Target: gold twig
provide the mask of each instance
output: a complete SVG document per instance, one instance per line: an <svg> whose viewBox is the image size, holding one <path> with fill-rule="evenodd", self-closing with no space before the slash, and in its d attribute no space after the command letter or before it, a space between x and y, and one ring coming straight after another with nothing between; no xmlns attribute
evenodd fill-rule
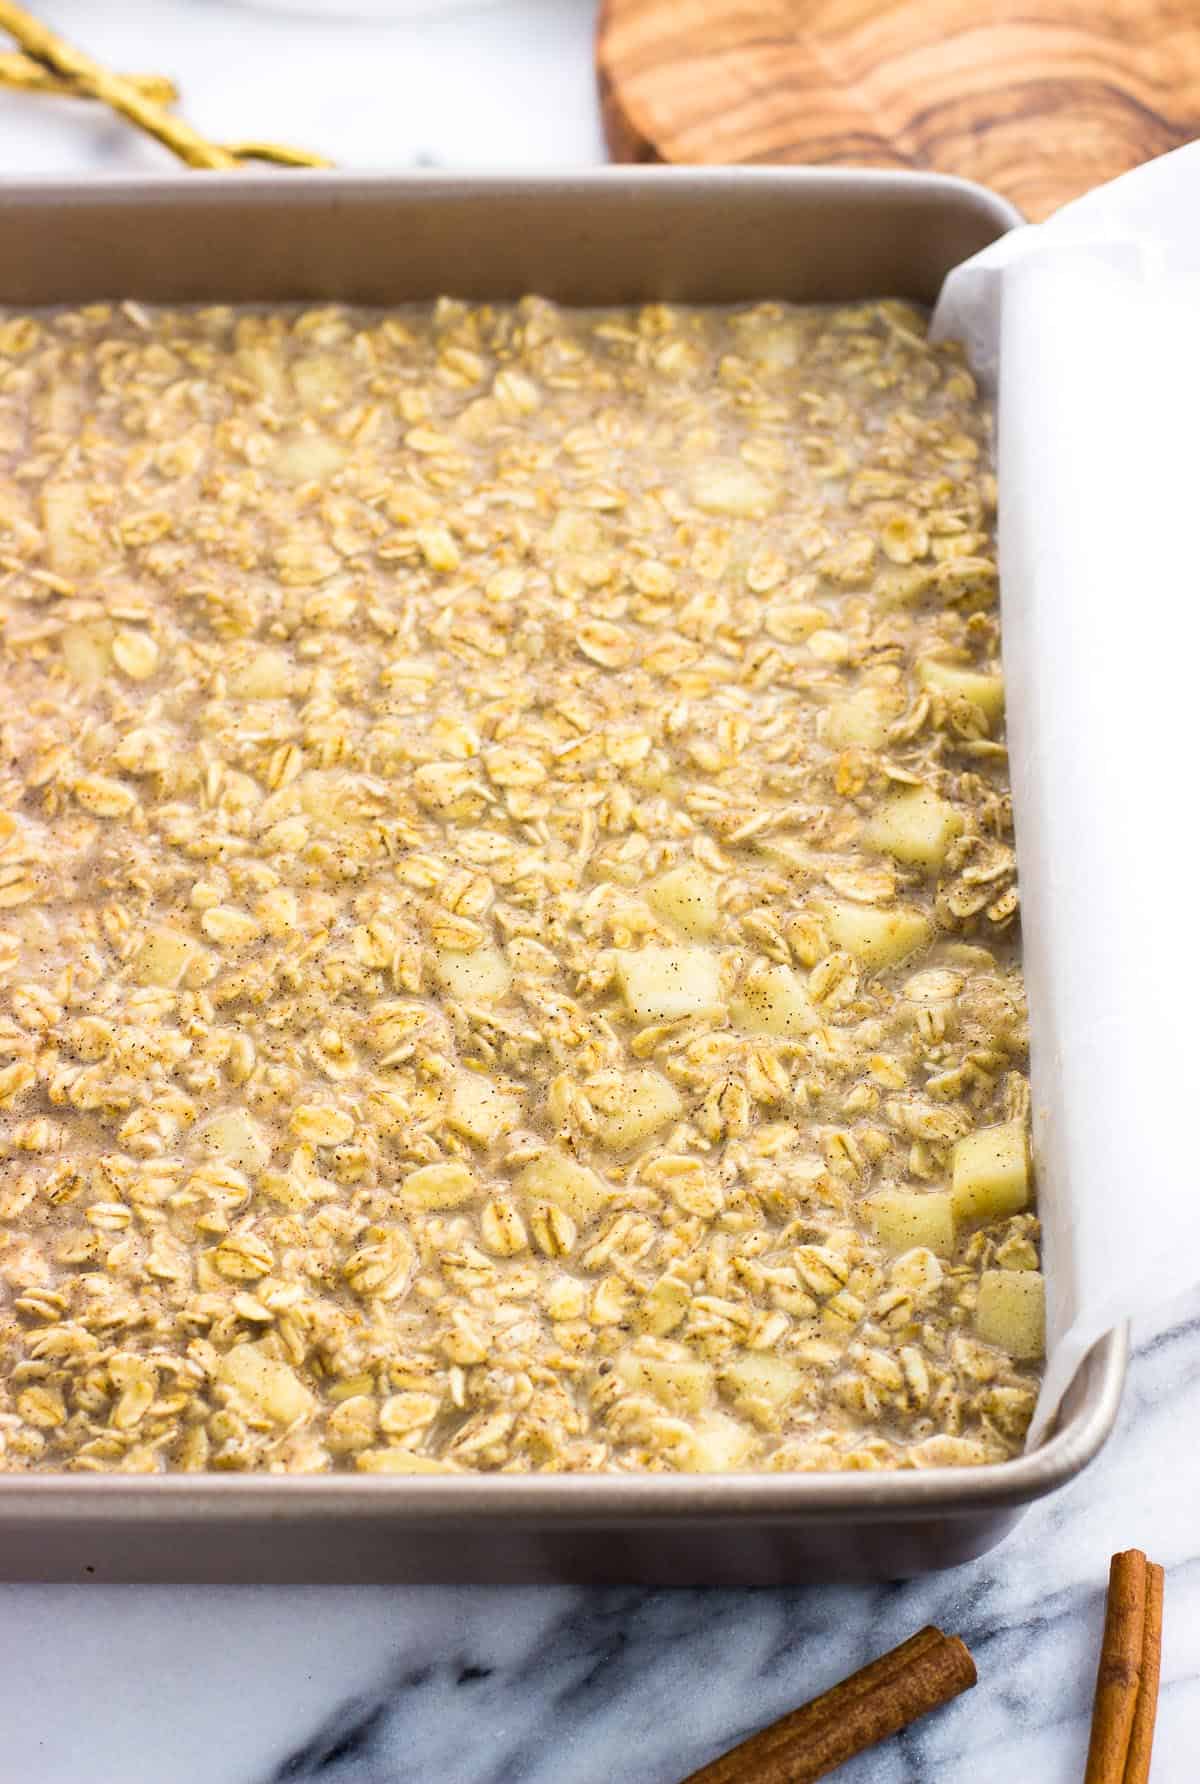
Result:
<svg viewBox="0 0 1200 1784"><path fill-rule="evenodd" d="M264 159L295 166L320 166L329 164L303 152L268 144L243 144L237 151L211 142L152 98L131 78L113 74L69 44L11 0L0 0L0 29L8 32L28 55L80 94L96 98L160 142L180 159L192 167L224 171L236 170L245 158Z"/></svg>
<svg viewBox="0 0 1200 1784"><path fill-rule="evenodd" d="M334 164L327 159L310 152L282 145L265 142L252 141L225 145L228 152L236 157L239 162L250 160L300 168L329 168Z"/></svg>
<svg viewBox="0 0 1200 1784"><path fill-rule="evenodd" d="M238 166L236 158L207 140L181 120L175 118L160 105L145 98L123 78L113 74L63 40L11 0L0 0L0 27L8 32L28 53L80 87L159 140L189 166L230 171Z"/></svg>
<svg viewBox="0 0 1200 1784"><path fill-rule="evenodd" d="M16 90L72 97L91 97L77 82L65 78L21 51L0 52L0 85ZM178 89L168 76L149 73L133 73L121 77L144 97L164 106L174 104L179 96Z"/></svg>

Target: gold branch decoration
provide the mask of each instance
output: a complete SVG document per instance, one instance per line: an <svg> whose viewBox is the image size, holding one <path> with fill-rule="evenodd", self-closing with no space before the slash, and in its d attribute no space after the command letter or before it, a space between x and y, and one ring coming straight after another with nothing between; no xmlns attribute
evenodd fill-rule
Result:
<svg viewBox="0 0 1200 1784"><path fill-rule="evenodd" d="M23 51L0 51L0 86L22 91L70 97L91 97L89 93L77 83L62 76ZM168 77L150 73L134 73L119 77L152 102L166 106L174 104L179 98L178 88Z"/></svg>
<svg viewBox="0 0 1200 1784"><path fill-rule="evenodd" d="M233 172L248 161L263 161L290 167L329 167L331 162L309 152L267 142L251 141L225 146L211 142L167 108L179 97L174 83L162 75L116 75L73 46L12 0L0 0L0 28L20 46L18 51L0 53L0 85L27 91L96 99L152 137L191 167Z"/></svg>

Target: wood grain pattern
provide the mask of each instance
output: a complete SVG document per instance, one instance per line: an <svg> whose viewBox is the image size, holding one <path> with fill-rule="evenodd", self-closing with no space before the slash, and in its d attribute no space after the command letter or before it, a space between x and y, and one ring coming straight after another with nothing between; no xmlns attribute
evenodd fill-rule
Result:
<svg viewBox="0 0 1200 1784"><path fill-rule="evenodd" d="M1005 194L1035 219L1102 181L1200 134L1200 6L1193 0L945 0L604 0L597 31L597 69L608 144L615 160L698 163L795 162L930 169L978 179Z"/></svg>

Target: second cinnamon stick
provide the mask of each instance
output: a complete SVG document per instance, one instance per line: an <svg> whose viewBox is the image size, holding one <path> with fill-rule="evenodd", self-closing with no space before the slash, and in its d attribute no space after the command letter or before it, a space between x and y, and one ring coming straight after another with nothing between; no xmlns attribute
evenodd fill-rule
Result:
<svg viewBox="0 0 1200 1784"><path fill-rule="evenodd" d="M1112 1556L1104 1630L1098 1669L1085 1784L1124 1784L1126 1760L1140 1685L1146 1609L1147 1558L1141 1550L1128 1550Z"/></svg>
<svg viewBox="0 0 1200 1784"><path fill-rule="evenodd" d="M1146 1563L1146 1600L1140 1678L1122 1784L1146 1784L1149 1778L1160 1681L1165 1571L1159 1564Z"/></svg>
<svg viewBox="0 0 1200 1784"><path fill-rule="evenodd" d="M878 1743L975 1684L977 1675L970 1654L962 1642L930 1626L808 1704L778 1721L685 1780L685 1784L812 1784L855 1755Z"/></svg>

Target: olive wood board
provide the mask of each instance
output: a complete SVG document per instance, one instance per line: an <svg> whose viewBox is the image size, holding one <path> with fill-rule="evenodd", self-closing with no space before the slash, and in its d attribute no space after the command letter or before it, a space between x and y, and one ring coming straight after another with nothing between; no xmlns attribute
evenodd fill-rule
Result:
<svg viewBox="0 0 1200 1784"><path fill-rule="evenodd" d="M603 0L597 27L596 62L607 142L615 161L698 163L808 163L932 170L975 179L1001 192L1035 220L1092 187L1200 134L1200 6L1193 0L999 0L984 7L967 0Z"/></svg>

